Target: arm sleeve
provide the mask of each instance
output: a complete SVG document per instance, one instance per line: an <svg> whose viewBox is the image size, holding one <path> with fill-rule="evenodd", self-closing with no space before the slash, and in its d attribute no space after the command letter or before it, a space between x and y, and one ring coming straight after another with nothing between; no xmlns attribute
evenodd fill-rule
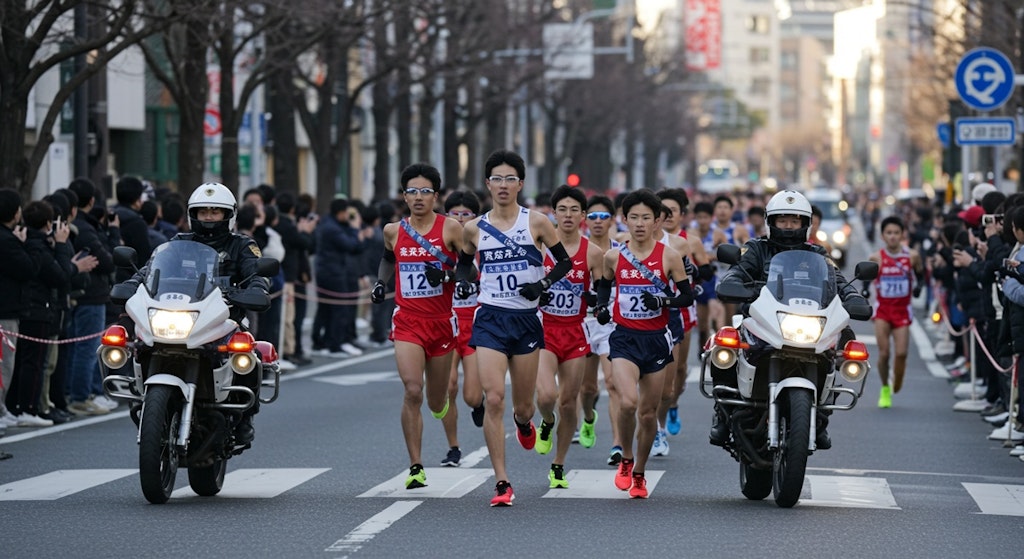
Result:
<svg viewBox="0 0 1024 559"><path fill-rule="evenodd" d="M543 279L548 286L553 283L563 278L572 268L572 261L561 242L549 248L555 263L551 270Z"/></svg>
<svg viewBox="0 0 1024 559"><path fill-rule="evenodd" d="M677 284L677 289L679 290L679 294L673 297L664 297L665 305L663 306L680 308L690 306L694 301L694 296L690 281L686 281Z"/></svg>
<svg viewBox="0 0 1024 559"><path fill-rule="evenodd" d="M477 274L475 264L475 255L460 251L456 266L455 277L456 281L475 281Z"/></svg>
<svg viewBox="0 0 1024 559"><path fill-rule="evenodd" d="M385 284L387 284L394 278L396 257L393 250L389 250L385 249L384 253L379 265L377 275L378 279Z"/></svg>
<svg viewBox="0 0 1024 559"><path fill-rule="evenodd" d="M597 296L597 306L608 306L611 294L612 280L605 278L595 280L595 285Z"/></svg>

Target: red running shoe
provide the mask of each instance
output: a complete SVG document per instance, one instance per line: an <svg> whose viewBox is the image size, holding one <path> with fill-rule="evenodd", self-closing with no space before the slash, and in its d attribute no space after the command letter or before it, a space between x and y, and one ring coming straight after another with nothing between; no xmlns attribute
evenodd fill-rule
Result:
<svg viewBox="0 0 1024 559"><path fill-rule="evenodd" d="M635 460L623 458L620 462L619 467L614 479L614 483L617 488L623 491L629 490L632 485L632 473L634 461Z"/></svg>
<svg viewBox="0 0 1024 559"><path fill-rule="evenodd" d="M646 487L646 482L643 472L632 474L632 485L629 490L629 497L635 499L644 499L648 498L648 491Z"/></svg>
<svg viewBox="0 0 1024 559"><path fill-rule="evenodd" d="M514 494L512 487L508 481L499 481L496 485L495 492L496 494L490 502L490 507L503 506L513 506Z"/></svg>
<svg viewBox="0 0 1024 559"><path fill-rule="evenodd" d="M524 435L518 426L516 426L516 435L519 442L524 449L531 450L535 447L537 437L537 433L532 419L529 423L529 434Z"/></svg>

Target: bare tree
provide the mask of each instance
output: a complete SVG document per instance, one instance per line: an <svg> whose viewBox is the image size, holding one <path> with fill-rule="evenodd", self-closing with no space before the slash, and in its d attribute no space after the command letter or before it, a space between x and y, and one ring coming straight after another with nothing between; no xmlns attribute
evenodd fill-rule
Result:
<svg viewBox="0 0 1024 559"><path fill-rule="evenodd" d="M76 89L84 85L91 76L95 75L113 58L151 33L157 32L173 22L176 14L172 11L166 11L154 18L155 10L147 1L125 0L118 2L89 2L85 0L45 0L32 2L6 0L0 4L0 113L0 184L19 190L24 197L28 197L40 167L54 139L52 131L64 104ZM35 133L34 143L28 149L27 140L30 136L26 126L30 93L43 76L63 62L84 54L88 55L87 63L59 87ZM68 24L74 11L84 7L99 21L86 22L91 27L102 31L88 37L77 36L73 27Z"/></svg>

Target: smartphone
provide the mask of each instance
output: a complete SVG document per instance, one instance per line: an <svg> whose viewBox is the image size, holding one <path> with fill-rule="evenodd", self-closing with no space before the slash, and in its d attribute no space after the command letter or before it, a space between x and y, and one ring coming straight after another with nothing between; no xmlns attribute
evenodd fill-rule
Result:
<svg viewBox="0 0 1024 559"><path fill-rule="evenodd" d="M82 249L76 254L76 258L81 258L87 256L91 254L91 250L87 247L86 247Z"/></svg>

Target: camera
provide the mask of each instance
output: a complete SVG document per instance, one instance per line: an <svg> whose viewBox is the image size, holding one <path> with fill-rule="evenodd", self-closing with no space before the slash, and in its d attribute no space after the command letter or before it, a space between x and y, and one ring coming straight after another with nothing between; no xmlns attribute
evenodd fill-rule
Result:
<svg viewBox="0 0 1024 559"><path fill-rule="evenodd" d="M1001 223L1003 219L1003 214L986 214L982 216L981 225L991 225L997 223Z"/></svg>

